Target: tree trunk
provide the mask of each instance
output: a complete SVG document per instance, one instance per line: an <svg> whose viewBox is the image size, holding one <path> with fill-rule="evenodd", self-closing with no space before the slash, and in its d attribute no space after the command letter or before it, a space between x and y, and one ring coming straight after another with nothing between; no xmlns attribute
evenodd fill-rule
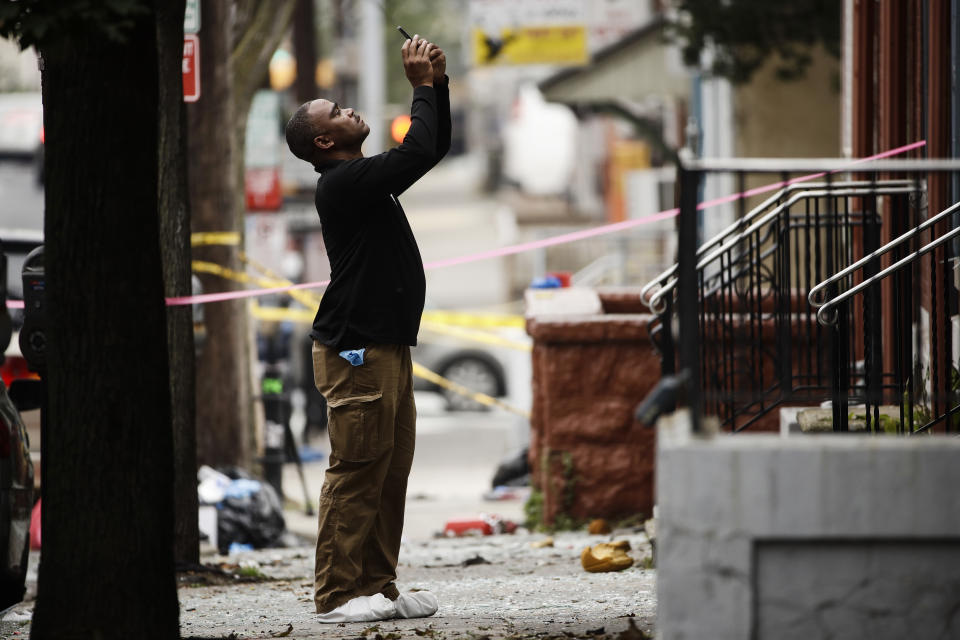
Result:
<svg viewBox="0 0 960 640"><path fill-rule="evenodd" d="M178 638L178 608L173 559L173 462L165 316L158 219L158 81L157 26L152 8L131 17L126 41L117 44L79 20L71 34L44 48L43 94L46 141L46 279L49 436L43 454L47 472L43 506L44 547L31 635L36 640L55 638Z"/></svg>
<svg viewBox="0 0 960 640"><path fill-rule="evenodd" d="M236 231L242 235L244 226L238 193L239 187L234 170L237 154L233 133L235 124L230 60L231 46L231 17L228 3L203 1L200 40L201 97L187 107L189 130L189 186L193 231ZM245 300L207 304L204 309L207 338L197 361L196 381L198 462L203 464L250 466L250 371L247 343L248 320ZM203 246L194 248L194 258L216 263L234 270L242 270L237 253L242 246ZM239 285L216 276L202 275L204 293L239 289Z"/></svg>
<svg viewBox="0 0 960 640"><path fill-rule="evenodd" d="M288 27L295 1L233 0L232 9L224 3L201 3L201 100L188 106L191 211L194 231L235 231L244 236L243 154L246 119L253 96L267 72L269 60ZM207 339L197 363L197 428L198 462L205 464L250 466L252 445L252 399L250 373L249 327L245 301L207 304L205 308ZM237 251L241 247L225 246L194 247L194 258L213 262L235 270L242 270ZM239 285L215 276L203 276L204 292L235 290Z"/></svg>
<svg viewBox="0 0 960 640"><path fill-rule="evenodd" d="M167 308L167 328L174 453L174 490L175 512L174 547L175 562L179 565L199 563L199 547L195 411L195 360L192 311L191 306L176 306ZM167 297L188 296L191 292L190 216L187 199L186 154L186 118L182 92L182 73L161 74L159 103L160 157L160 234L164 271L164 290ZM184 0L169 0L158 5L158 50L162 61L161 68L178 70L182 56Z"/></svg>
<svg viewBox="0 0 960 640"><path fill-rule="evenodd" d="M295 92L298 105L317 98L316 73L317 58L316 49L316 26L314 0L297 0L293 20L293 41L296 69Z"/></svg>
<svg viewBox="0 0 960 640"><path fill-rule="evenodd" d="M239 187L235 193L237 197L237 211L241 212L240 230L244 228L245 199L244 194L245 168L245 136L247 119L254 95L263 85L267 78L269 62L289 27L296 0L235 0L237 18L233 26L234 45L230 57L230 71L233 77L233 173ZM245 343L248 362L254 356L252 352L253 340ZM248 395L248 414L253 420L254 410L252 397ZM250 446L254 447L252 426L245 435Z"/></svg>

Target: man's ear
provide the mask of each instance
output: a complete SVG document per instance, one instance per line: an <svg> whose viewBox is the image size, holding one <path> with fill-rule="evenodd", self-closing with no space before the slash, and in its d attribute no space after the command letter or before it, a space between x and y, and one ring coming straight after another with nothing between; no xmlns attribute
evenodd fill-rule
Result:
<svg viewBox="0 0 960 640"><path fill-rule="evenodd" d="M326 150L332 147L334 144L333 140L326 134L322 134L317 136L313 139L314 146L322 150Z"/></svg>

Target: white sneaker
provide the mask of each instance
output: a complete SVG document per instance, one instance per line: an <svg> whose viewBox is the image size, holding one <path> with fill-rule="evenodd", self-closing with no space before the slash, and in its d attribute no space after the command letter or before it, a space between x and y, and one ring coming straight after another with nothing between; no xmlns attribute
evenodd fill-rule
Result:
<svg viewBox="0 0 960 640"><path fill-rule="evenodd" d="M393 602L380 593L370 596L361 596L353 598L344 604L329 612L317 615L317 620L322 623L363 622L368 622L386 620L397 617L397 611Z"/></svg>
<svg viewBox="0 0 960 640"><path fill-rule="evenodd" d="M414 592L402 593L394 603L396 612L399 617L406 618L413 618L428 617L434 615L438 609L438 600L435 595L427 591L418 591Z"/></svg>

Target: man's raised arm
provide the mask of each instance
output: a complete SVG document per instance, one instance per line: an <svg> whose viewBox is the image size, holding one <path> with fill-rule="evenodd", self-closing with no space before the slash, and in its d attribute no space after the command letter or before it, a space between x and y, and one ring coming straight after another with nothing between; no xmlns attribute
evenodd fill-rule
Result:
<svg viewBox="0 0 960 640"><path fill-rule="evenodd" d="M339 182L342 187L367 193L387 193L398 195L408 188L438 162L438 145L441 141L439 92L444 93L447 128L445 153L449 145L449 100L445 87L439 91L434 88L434 74L430 60L431 53L437 47L415 35L413 39L405 42L401 50L405 73L414 90L411 111L411 126L400 145L376 156L345 161Z"/></svg>

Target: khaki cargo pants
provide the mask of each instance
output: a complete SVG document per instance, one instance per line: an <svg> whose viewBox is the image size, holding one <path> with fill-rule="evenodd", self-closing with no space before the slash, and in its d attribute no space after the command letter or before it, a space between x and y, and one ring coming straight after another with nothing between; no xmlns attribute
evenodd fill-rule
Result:
<svg viewBox="0 0 960 640"><path fill-rule="evenodd" d="M393 600L400 595L394 583L404 519L407 480L414 454L416 414L413 393L410 350L408 346L383 344L367 345L362 366L353 366L334 349L315 341L312 352L316 387L326 398L331 452L319 503L318 539L316 548L314 596L317 613L326 613L355 597L380 593Z"/></svg>

